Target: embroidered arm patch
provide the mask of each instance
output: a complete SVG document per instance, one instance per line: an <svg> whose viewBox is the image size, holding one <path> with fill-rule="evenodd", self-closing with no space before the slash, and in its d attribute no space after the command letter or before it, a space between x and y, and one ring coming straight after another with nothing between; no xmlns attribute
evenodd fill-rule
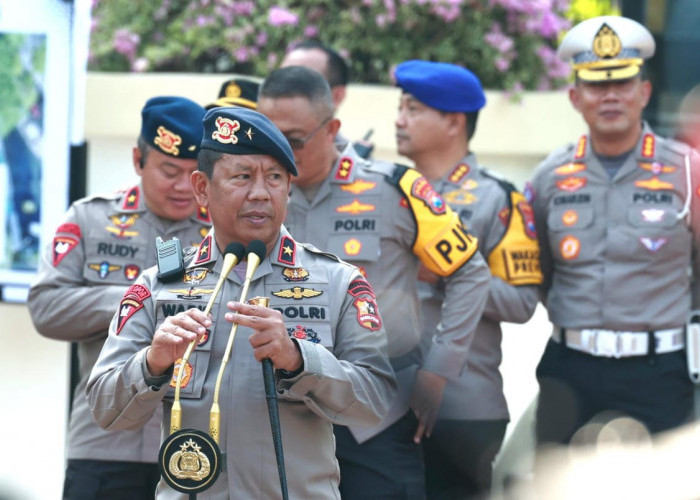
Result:
<svg viewBox="0 0 700 500"><path fill-rule="evenodd" d="M359 325L364 328L373 331L380 330L382 323L378 310L375 294L369 282L363 279L356 279L349 284L348 289L348 293L355 298L353 305L356 309L357 313L356 317Z"/></svg>
<svg viewBox="0 0 700 500"><path fill-rule="evenodd" d="M151 296L150 292L146 287L136 284L128 288L120 304L117 320L117 327L116 334L119 334L129 318L133 316L137 311L143 308L143 301Z"/></svg>
<svg viewBox="0 0 700 500"><path fill-rule="evenodd" d="M72 223L64 223L59 226L56 231L56 234L53 240L53 266L56 267L67 254L77 246L79 241L81 238L81 231L79 225Z"/></svg>
<svg viewBox="0 0 700 500"><path fill-rule="evenodd" d="M413 169L406 168L399 180L398 185L406 198L416 220L417 232L413 247L413 252L429 270L443 277L448 276L470 259L477 250L478 246L478 239L467 232L462 225L457 214L453 212L440 196L420 173Z"/></svg>

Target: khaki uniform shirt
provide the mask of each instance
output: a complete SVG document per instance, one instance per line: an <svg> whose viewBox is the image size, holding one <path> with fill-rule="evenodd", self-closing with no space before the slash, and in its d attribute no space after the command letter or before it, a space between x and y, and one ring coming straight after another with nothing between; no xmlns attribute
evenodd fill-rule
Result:
<svg viewBox="0 0 700 500"><path fill-rule="evenodd" d="M373 291L356 268L306 245L296 243L283 228L276 246L254 272L247 298L265 296L271 299L269 306L284 312L289 333L301 349L304 371L290 379L276 378L282 436L290 499L338 499L339 472L331 423L346 425L374 425L384 416L397 390L386 352L386 335L375 307ZM145 424L163 401L164 433L168 431L177 371L165 382L154 383L146 368L145 355L157 328L168 316L193 307L204 309L219 278L223 262L211 232L191 259L181 282L165 283L157 281L155 269L149 269L125 295L104 348L94 368L87 388L95 419L108 429L134 429ZM281 496L266 403L261 363L256 361L248 339L253 330L241 326L235 335L231 356L224 372L220 393L221 426L219 441L225 468L211 488L199 494L198 498L269 499ZM185 368L181 389L182 429L208 430L212 396L232 325L224 319L227 301L239 300L243 281L235 269L226 279L211 311L213 326L193 352ZM160 483L157 498L188 498Z"/></svg>
<svg viewBox="0 0 700 500"><path fill-rule="evenodd" d="M488 298L483 315L477 327L470 350L466 369L459 375L448 380L439 414L440 419L473 420L509 419L509 414L503 391L503 381L499 369L502 357L501 348L501 322L524 323L530 319L538 303L538 286L542 280L539 268L539 247L536 236L533 213L529 204L511 185L479 167L475 155L469 154L445 176L431 183L457 214L468 231L479 239L479 250L492 268ZM424 342L429 342L434 335L444 297L444 285L440 281L435 285L419 282L424 328Z"/></svg>
<svg viewBox="0 0 700 500"><path fill-rule="evenodd" d="M134 283L141 271L155 264L155 238L160 235L165 241L177 236L184 247L199 243L210 227L208 214L203 210L188 219L176 222L163 221L148 210L139 184L123 192L86 198L72 204L42 258L37 276L29 292L28 305L34 325L41 334L50 338L78 343L79 372L80 378L73 395L67 442L67 458L146 462L157 462L160 429L158 418L139 431L121 432L105 432L94 422L84 393L87 379L105 340L110 322L126 289Z"/></svg>
<svg viewBox="0 0 700 500"><path fill-rule="evenodd" d="M475 237L461 234L462 228L451 224L453 214L423 177L418 177L407 187L400 187L400 180L417 173L412 169L406 172L391 163L363 160L349 147L344 150L311 202L297 186L292 186L286 224L299 241L307 241L358 266L376 291L389 341L389 351L399 384L399 398L382 424L371 429L350 427L351 432L360 443L397 421L407 411L419 358L421 332L420 305L417 290L417 274L421 262L431 265L441 258L454 262L463 255L469 256L462 266L450 266L445 282L445 299L439 324L435 326L437 332L422 362L422 368L447 378L456 377L465 366L470 343L488 294L488 270L481 256L476 250ZM437 232L429 237L422 235L431 228ZM417 256L426 247L429 253ZM430 251L439 247L438 255Z"/></svg>
<svg viewBox="0 0 700 500"><path fill-rule="evenodd" d="M645 124L637 145L612 179L592 151L589 136L582 136L578 142L555 151L538 166L533 176L531 195L540 242L545 285L545 303L551 321L561 328L595 328L643 332L684 326L692 303L697 308L698 295L692 280L700 271L700 207L697 160L696 153L683 144L659 137ZM693 164L693 168L686 168L686 160Z"/></svg>

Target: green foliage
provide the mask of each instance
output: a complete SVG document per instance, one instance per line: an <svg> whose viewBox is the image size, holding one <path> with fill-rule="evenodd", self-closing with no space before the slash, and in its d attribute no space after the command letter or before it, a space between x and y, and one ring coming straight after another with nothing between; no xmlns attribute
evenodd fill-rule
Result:
<svg viewBox="0 0 700 500"><path fill-rule="evenodd" d="M558 35L570 25L564 16L571 0L185 0L152 0L146 3L127 0L96 0L89 69L99 71L166 71L238 73L263 77L276 66L289 48L305 38L316 38L337 50L349 60L353 81L368 83L389 83L391 66L405 60L414 58L456 63L465 66L477 73L485 87L497 89L543 89L561 86L569 72L553 55Z"/></svg>
<svg viewBox="0 0 700 500"><path fill-rule="evenodd" d="M620 10L616 5L617 2L613 0L572 0L567 16L574 24L589 18L605 15L621 15Z"/></svg>
<svg viewBox="0 0 700 500"><path fill-rule="evenodd" d="M3 33L0 37L0 103L0 136L4 136L9 131L25 116L27 111L37 100L39 96L39 90L34 78L43 73L45 58L45 45L42 40L32 35Z"/></svg>

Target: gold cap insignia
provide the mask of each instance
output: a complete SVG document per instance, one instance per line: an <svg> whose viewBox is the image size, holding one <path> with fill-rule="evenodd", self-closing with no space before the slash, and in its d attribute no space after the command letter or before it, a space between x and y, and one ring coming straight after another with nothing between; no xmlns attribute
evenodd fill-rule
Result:
<svg viewBox="0 0 700 500"><path fill-rule="evenodd" d="M178 145L182 144L182 137L160 125L157 130L158 136L154 138L154 144L158 146L165 153L176 156L179 155Z"/></svg>
<svg viewBox="0 0 700 500"><path fill-rule="evenodd" d="M237 144L239 138L234 134L241 129L238 120L233 120L222 117L218 117L215 122L217 130L212 133L212 139L224 144Z"/></svg>
<svg viewBox="0 0 700 500"><path fill-rule="evenodd" d="M225 97L230 98L235 98L240 97L242 91L239 85L235 82L230 82L227 86L225 90Z"/></svg>
<svg viewBox="0 0 700 500"><path fill-rule="evenodd" d="M622 45L620 39L614 30L604 23L598 31L593 41L593 51L595 55L601 58L614 58L618 56L622 48Z"/></svg>

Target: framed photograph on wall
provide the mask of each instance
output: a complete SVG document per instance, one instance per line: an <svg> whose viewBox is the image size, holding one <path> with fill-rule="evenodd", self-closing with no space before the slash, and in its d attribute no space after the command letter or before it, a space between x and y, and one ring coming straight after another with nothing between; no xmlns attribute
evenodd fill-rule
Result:
<svg viewBox="0 0 700 500"><path fill-rule="evenodd" d="M72 2L61 0L0 0L0 284L2 301L25 301L28 288L37 270L40 254L67 207L68 197L72 89L71 36Z"/></svg>

